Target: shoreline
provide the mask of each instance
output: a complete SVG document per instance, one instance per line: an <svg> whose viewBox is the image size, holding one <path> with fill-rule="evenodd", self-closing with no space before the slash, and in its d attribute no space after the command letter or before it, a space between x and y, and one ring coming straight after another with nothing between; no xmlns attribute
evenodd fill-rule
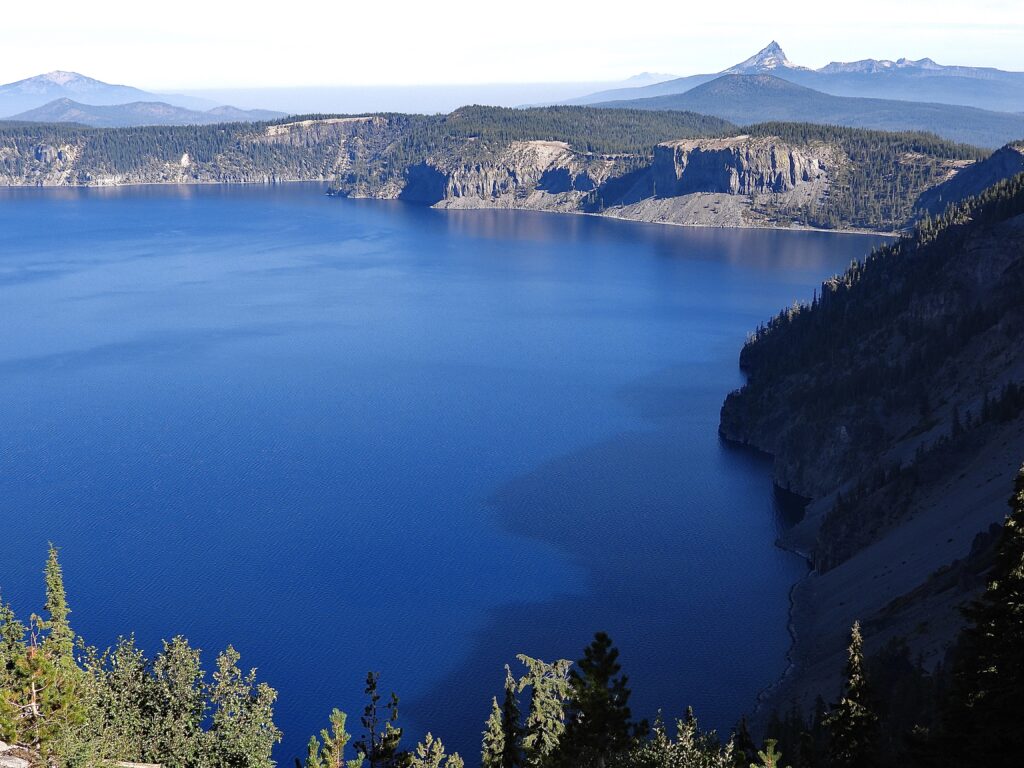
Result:
<svg viewBox="0 0 1024 768"><path fill-rule="evenodd" d="M565 210L536 207L491 205L481 199L481 204L455 208L442 205L419 206L443 211L452 210L512 210L582 216L634 223L690 228L740 230L745 229L798 232L813 232L842 235L852 235L897 238L905 233L864 229L830 229L800 225L792 225L748 223L742 225L676 222L629 217L608 212L598 213L575 210ZM189 186L201 187L224 186L267 186L305 184L331 184L331 179L319 178L315 179L282 179L270 181L135 181L106 184L46 184L0 185L2 190L51 190L111 190L123 188ZM324 192L327 197L342 199L402 202L396 199L372 197L350 197L333 193L328 185Z"/></svg>

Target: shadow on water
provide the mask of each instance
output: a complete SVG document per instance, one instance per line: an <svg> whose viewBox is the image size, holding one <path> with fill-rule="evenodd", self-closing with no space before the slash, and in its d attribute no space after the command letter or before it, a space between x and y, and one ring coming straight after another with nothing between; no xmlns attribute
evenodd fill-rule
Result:
<svg viewBox="0 0 1024 768"><path fill-rule="evenodd" d="M416 722L474 757L491 696L500 694L504 666L520 652L543 658L578 658L595 631L607 631L617 644L634 693L632 702L635 715L652 718L660 707L670 719L692 704L704 724L727 731L785 665L787 593L805 569L801 560L772 546L778 532L795 518L794 500L778 496L770 479L770 459L759 453L727 445L718 439L715 400L721 395L702 384L696 367L688 365L658 375L619 394L649 420L652 428L626 432L547 462L498 489L489 500L490 510L508 531L555 546L586 572L585 594L561 596L540 604L517 603L493 609L468 654L429 691L409 704ZM478 713L478 721L465 722L466 711ZM495 561L495 569L515 567Z"/></svg>

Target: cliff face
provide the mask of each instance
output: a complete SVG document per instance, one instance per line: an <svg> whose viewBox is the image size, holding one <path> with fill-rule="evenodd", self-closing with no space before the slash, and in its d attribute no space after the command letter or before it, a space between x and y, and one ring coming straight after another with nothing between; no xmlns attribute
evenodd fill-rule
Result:
<svg viewBox="0 0 1024 768"><path fill-rule="evenodd" d="M653 174L657 195L667 197L703 192L750 195L788 192L805 183L827 181L828 167L836 165L835 152L794 147L774 138L741 136L729 139L696 141L688 140L661 144L654 148Z"/></svg>
<svg viewBox="0 0 1024 768"><path fill-rule="evenodd" d="M458 153L436 154L426 161L409 167L406 171L404 187L397 193L397 198L440 207L506 206L563 208L580 207L585 197L612 176L624 172L627 166L623 159L575 152L567 143L548 141L516 141L487 157L469 160ZM550 197L545 206L542 197Z"/></svg>
<svg viewBox="0 0 1024 768"><path fill-rule="evenodd" d="M827 193L830 170L842 168L843 156L830 146L796 148L777 139L742 136L736 138L689 140L656 145L651 162L634 156L604 155L578 151L562 141L517 141L498 148L482 148L470 143L433 152L426 160L406 167L400 179L392 178L390 185L363 184L353 177L337 185L337 194L399 199L445 208L517 207L534 209L599 213L627 219L716 226L767 226L793 223L787 215L767 215L766 201L781 209L806 207Z"/></svg>
<svg viewBox="0 0 1024 768"><path fill-rule="evenodd" d="M810 126L762 126L759 134L656 142L670 129L700 136L730 128L704 118L673 113L647 119L606 109L575 112L468 108L446 116L397 115L298 119L280 123L105 129L39 124L0 125L0 185L113 185L143 183L259 183L324 180L338 196L396 199L441 207L514 207L607 215L634 220L708 226L822 227L863 231L889 231L904 227L921 192L946 179L977 153L939 141ZM571 142L530 136L573 137Z"/></svg>
<svg viewBox="0 0 1024 768"><path fill-rule="evenodd" d="M1014 476L1024 457L1024 302L1024 174L947 221L885 250L825 285L813 305L785 312L756 334L740 356L749 383L729 396L722 408L722 437L772 453L776 483L812 499L804 520L784 536L784 544L810 558L814 571L793 591L794 666L768 703L783 710L794 700L809 708L819 693L828 700L837 694L848 629L855 619L863 623L869 652L899 636L930 666L940 661L963 622L957 609L983 586L984 541L977 538L1003 519Z"/></svg>

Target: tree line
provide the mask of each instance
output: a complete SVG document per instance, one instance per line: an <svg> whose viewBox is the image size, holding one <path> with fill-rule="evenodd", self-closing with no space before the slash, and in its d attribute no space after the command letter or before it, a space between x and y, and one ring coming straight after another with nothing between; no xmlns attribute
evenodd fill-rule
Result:
<svg viewBox="0 0 1024 768"><path fill-rule="evenodd" d="M866 658L860 624L853 625L841 692L830 707L821 702L810 717L798 710L771 719L764 742L758 745L742 719L726 740L700 728L692 709L676 720L671 734L660 713L652 724L634 718L629 705L631 692L609 635L599 632L576 664L564 659L549 662L519 654L519 675L507 665L501 695L494 697L483 727L480 757L481 768L783 768L782 757L793 768L961 768L965 766L1011 768L1024 756L1024 581L1024 468L1020 469L984 593L964 610L966 624L946 666L930 673L914 667L910 676L886 673L878 658ZM51 768L74 768L127 760L160 763L170 768L271 768L272 750L282 735L272 721L276 692L238 667L239 655L230 647L217 657L215 670L208 681L198 651L180 637L169 642L149 661L129 637L103 653L87 646L73 631L57 550L51 546L47 560L45 618L34 614L26 625L0 600L0 739L27 747ZM382 698L377 673L367 675L360 738L349 734L347 714L335 709L325 729L310 738L306 756L296 760L296 768L464 768L464 760L429 733L411 749L403 748L397 695Z"/></svg>

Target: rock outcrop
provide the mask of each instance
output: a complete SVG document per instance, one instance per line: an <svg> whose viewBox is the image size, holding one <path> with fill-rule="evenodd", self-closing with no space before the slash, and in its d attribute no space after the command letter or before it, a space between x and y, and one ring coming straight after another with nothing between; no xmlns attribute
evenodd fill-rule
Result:
<svg viewBox="0 0 1024 768"><path fill-rule="evenodd" d="M655 146L652 172L657 197L672 197L695 193L718 193L750 195L790 192L802 184L827 181L828 167L835 164L833 153L795 147L771 137L740 136L732 138L713 140L688 140L665 143Z"/></svg>

